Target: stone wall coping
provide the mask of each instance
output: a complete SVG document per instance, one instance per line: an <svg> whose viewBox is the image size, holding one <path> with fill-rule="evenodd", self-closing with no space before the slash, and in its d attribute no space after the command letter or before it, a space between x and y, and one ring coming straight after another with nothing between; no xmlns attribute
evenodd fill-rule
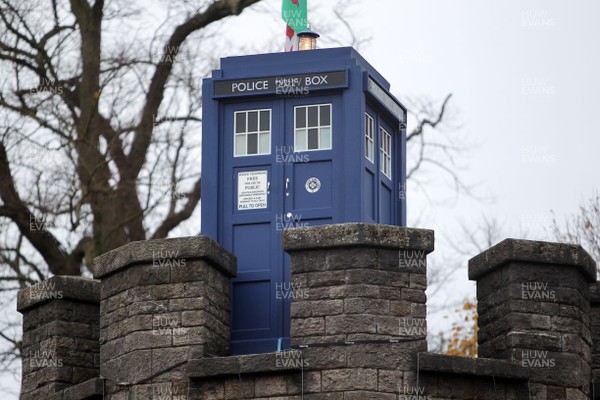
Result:
<svg viewBox="0 0 600 400"><path fill-rule="evenodd" d="M101 378L94 378L67 388L50 396L47 400L85 400L103 395L103 382Z"/></svg>
<svg viewBox="0 0 600 400"><path fill-rule="evenodd" d="M217 378L231 376L237 376L243 374L257 374L266 373L299 371L301 367L289 366L290 367L277 366L277 353L271 353L257 354L234 356L193 359L188 361L186 368L187 374L190 379L194 379Z"/></svg>
<svg viewBox="0 0 600 400"><path fill-rule="evenodd" d="M171 254L173 259L206 259L215 267L229 277L235 277L237 273L236 257L206 235L195 236L176 238L146 240L132 242L95 258L93 264L94 277L98 279L113 274L121 269L125 269L132 265L150 262L154 260L157 254Z"/></svg>
<svg viewBox="0 0 600 400"><path fill-rule="evenodd" d="M505 360L490 359L484 358L471 358L465 357L431 353L418 353L418 362L420 371L464 375L492 377L519 380L524 380L529 379L529 371L520 366Z"/></svg>
<svg viewBox="0 0 600 400"><path fill-rule="evenodd" d="M370 247L399 249L422 250L428 253L434 251L434 230L429 230L378 224L358 223L337 224L287 229L282 234L283 249L288 252L316 249L346 247Z"/></svg>
<svg viewBox="0 0 600 400"><path fill-rule="evenodd" d="M427 372L443 373L478 376L485 376L518 380L524 380L529 379L529 371L508 361L482 358L471 358L431 353L418 353L420 371ZM276 353L261 354L195 359L188 361L186 369L188 377L192 379L213 379L244 374L279 373L299 371L300 367L281 367L276 365Z"/></svg>
<svg viewBox="0 0 600 400"><path fill-rule="evenodd" d="M583 275L591 282L596 282L596 262L580 245L549 242L516 239L508 238L469 260L468 272L470 280L477 280L486 274L499 267L510 262L524 262L570 266L578 268Z"/></svg>
<svg viewBox="0 0 600 400"><path fill-rule="evenodd" d="M93 303L100 303L100 281L80 276L63 276L53 276L32 286L19 290L17 296L17 310L22 313L29 309L57 299L67 299L84 302Z"/></svg>

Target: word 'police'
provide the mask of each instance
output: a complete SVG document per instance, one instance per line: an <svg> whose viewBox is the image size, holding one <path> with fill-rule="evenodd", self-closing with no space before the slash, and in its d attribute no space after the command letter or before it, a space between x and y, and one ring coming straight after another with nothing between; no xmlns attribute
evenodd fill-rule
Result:
<svg viewBox="0 0 600 400"><path fill-rule="evenodd" d="M275 83L277 87L281 87L298 86L302 83L306 86L328 85L328 75L316 75L318 76L306 77L304 79L294 78L276 78ZM270 84L269 80L263 80L259 81L233 82L230 90L234 93L239 93L270 90L269 84Z"/></svg>

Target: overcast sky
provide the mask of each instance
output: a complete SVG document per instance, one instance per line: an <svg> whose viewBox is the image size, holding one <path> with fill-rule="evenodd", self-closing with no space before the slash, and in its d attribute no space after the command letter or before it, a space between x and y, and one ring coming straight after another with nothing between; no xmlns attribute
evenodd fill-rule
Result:
<svg viewBox="0 0 600 400"><path fill-rule="evenodd" d="M483 215L496 218L505 224L506 236L520 237L524 223L530 230L530 236L544 238L543 226L550 222L552 209L560 220L576 211L582 200L600 189L600 44L600 2L596 0L526 0L497 2L477 0L363 0L357 7L359 18L352 21L358 31L372 37L372 42L360 51L392 84L392 91L401 101L418 95L438 100L453 92L452 102L462 138L476 145L470 152L457 155L465 169L459 171L463 181L479 185L474 192L493 201L483 201L460 195L456 197L441 174L432 169L424 192L409 184L409 222L419 221L419 227L436 229L436 253L444 254L446 237L457 237L459 223L477 224ZM251 40L268 41L279 31L283 45L283 22L263 12L249 11L227 23L221 33L234 43ZM473 285L468 283L465 264L430 301L436 304L461 302L462 298L474 296ZM342 7L345 2L326 0L317 9L325 18L333 6ZM261 6L279 11L281 0L268 0ZM430 328L444 325L438 314L429 318ZM309 2L309 20L316 7ZM234 50L218 49L225 55Z"/></svg>
<svg viewBox="0 0 600 400"><path fill-rule="evenodd" d="M545 238L544 229L551 221L551 210L555 211L559 220L576 211L583 198L588 198L600 188L600 76L600 21L600 2L593 0L567 2L559 0L497 2L472 0L434 1L377 1L378 7L363 7L371 21L380 20L370 27L374 40L363 53L392 83L394 93L399 97L424 94L438 99L452 91L453 103L460 111L458 118L465 137L477 145L465 161L466 168L461 175L466 182L480 183L476 192L492 198L493 202L483 202L464 196L447 205L432 205L421 192L409 192L409 214L413 219L421 216L421 225L436 229L436 250L444 252L444 239L456 235L458 223L476 224L483 215L496 218L504 224L506 236L519 237L526 228L532 238ZM474 296L474 290L468 291L466 267L455 274L455 283L449 284L435 301L445 301L444 292L451 300L460 301L463 295ZM433 183L427 190L430 198L444 198L452 194L442 186ZM378 13L388 7L392 12Z"/></svg>

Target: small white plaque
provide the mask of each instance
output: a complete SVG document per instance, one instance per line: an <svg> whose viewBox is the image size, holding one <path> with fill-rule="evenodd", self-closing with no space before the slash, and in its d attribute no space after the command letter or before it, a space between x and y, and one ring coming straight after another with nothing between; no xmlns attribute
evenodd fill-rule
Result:
<svg viewBox="0 0 600 400"><path fill-rule="evenodd" d="M247 210L266 209L267 207L268 189L268 171L254 171L238 172L238 210Z"/></svg>

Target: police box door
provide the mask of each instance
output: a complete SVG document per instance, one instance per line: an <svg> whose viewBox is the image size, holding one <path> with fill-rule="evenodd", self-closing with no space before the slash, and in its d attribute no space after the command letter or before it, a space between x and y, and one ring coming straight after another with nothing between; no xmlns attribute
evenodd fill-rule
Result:
<svg viewBox="0 0 600 400"><path fill-rule="evenodd" d="M286 101L285 138L288 152L293 149L293 158L284 163L285 186L284 207L285 215L292 218L296 226L308 226L334 223L340 220L342 211L341 190L342 177L339 169L342 163L340 150L342 146L341 110L339 97L327 96L317 97L313 96L309 99L292 99ZM289 220L285 226L290 227Z"/></svg>
<svg viewBox="0 0 600 400"><path fill-rule="evenodd" d="M234 355L275 351L280 343L285 349L290 344L290 307L292 296L302 293L302 289L294 291L290 284L289 259L281 247L281 233L291 227L332 223L339 219L338 195L342 191L333 187L336 170L336 142L341 140L341 134L335 135L335 123L342 115L333 97L324 97L318 99L294 99L236 104L225 107L224 142L226 152L224 160L224 174L231 177L231 184L223 188L224 204L222 242L238 258L238 277L232 281L232 317L231 344Z"/></svg>

